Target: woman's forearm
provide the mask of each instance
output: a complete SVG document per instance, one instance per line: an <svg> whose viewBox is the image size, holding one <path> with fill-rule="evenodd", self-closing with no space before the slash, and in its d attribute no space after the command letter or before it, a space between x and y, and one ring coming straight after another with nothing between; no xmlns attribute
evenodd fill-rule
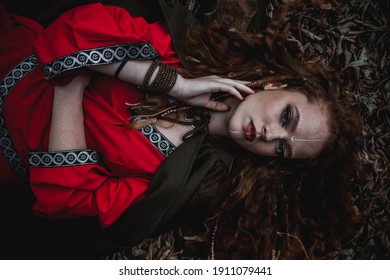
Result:
<svg viewBox="0 0 390 280"><path fill-rule="evenodd" d="M169 74L165 73L161 76L167 83L160 83L157 89L165 89L160 92L150 92L164 95L168 95L174 98L185 102L191 105L218 111L224 111L229 110L229 106L221 102L212 100L212 94L218 92L226 92L241 100L243 99L242 93L249 95L255 92L248 87L244 81L236 81L231 79L214 76L208 76L191 79L184 78L179 74L173 78ZM152 64L152 60L128 60L119 73L118 78L124 81L138 86L143 84L147 72ZM121 64L121 62L106 65L90 66L90 68L98 72L114 76ZM161 65L151 69L155 69L152 75L145 80L145 87L153 84L158 72L166 67L160 68ZM174 80L173 84L170 83Z"/></svg>
<svg viewBox="0 0 390 280"><path fill-rule="evenodd" d="M132 84L138 86L142 85L144 81L147 72L153 61L151 60L128 60L120 71L118 77L121 80ZM110 76L114 76L121 62L109 64L96 66L89 66L93 70ZM169 95L172 97L177 98L177 92L180 91L179 84L184 80L182 76L178 74L177 80L172 89L170 90ZM153 82L157 75L159 69L158 65L156 69L152 74L149 81L149 85Z"/></svg>
<svg viewBox="0 0 390 280"><path fill-rule="evenodd" d="M122 80L130 83L136 85L141 85L144 79L146 73L153 61L147 60L128 60L120 72L118 78ZM106 65L92 66L90 68L98 72L106 74L113 77L120 64L120 62L117 63L107 64ZM155 72L153 77L152 75L152 81L156 74Z"/></svg>
<svg viewBox="0 0 390 280"><path fill-rule="evenodd" d="M72 82L72 83L62 87L57 87L56 86L54 96L52 118L49 145L49 151L51 151L81 149L86 149L86 144L84 128L84 123L82 103L84 87Z"/></svg>

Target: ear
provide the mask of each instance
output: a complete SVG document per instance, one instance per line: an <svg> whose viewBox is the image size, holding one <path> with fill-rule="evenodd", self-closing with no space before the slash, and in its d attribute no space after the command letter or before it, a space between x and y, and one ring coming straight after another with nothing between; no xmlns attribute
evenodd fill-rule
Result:
<svg viewBox="0 0 390 280"><path fill-rule="evenodd" d="M287 84L283 84L278 82L271 82L273 83L268 83L264 86L264 90L272 90L286 88L287 86Z"/></svg>

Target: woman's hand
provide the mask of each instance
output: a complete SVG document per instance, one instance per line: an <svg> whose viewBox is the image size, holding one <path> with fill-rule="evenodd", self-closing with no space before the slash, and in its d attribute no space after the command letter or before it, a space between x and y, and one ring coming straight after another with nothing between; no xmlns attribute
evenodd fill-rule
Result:
<svg viewBox="0 0 390 280"><path fill-rule="evenodd" d="M248 95L254 93L254 91L245 85L245 82L220 77L214 75L191 79L185 79L179 75L176 83L170 92L169 95L177 99L185 102L191 105L205 108L217 111L224 111L229 110L228 105L218 101L211 100L212 93L222 92L226 92L239 99L242 100L243 98L242 94Z"/></svg>

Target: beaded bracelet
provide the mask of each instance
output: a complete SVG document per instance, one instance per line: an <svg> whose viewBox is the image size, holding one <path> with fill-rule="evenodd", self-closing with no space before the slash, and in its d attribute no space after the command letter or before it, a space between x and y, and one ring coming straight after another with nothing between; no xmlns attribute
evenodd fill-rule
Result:
<svg viewBox="0 0 390 280"><path fill-rule="evenodd" d="M163 95L167 95L174 86L177 80L178 75L176 71L171 67L155 59L147 71L144 78L142 85L137 88L141 89L141 90L156 94ZM150 80L154 72L157 67L159 67L157 74L152 83L149 85Z"/></svg>

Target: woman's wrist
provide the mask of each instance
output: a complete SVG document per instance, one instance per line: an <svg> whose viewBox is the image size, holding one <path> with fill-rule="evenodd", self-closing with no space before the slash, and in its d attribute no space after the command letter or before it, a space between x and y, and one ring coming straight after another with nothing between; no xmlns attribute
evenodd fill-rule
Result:
<svg viewBox="0 0 390 280"><path fill-rule="evenodd" d="M181 96L184 91L184 86L186 79L179 74L178 75L176 81L174 85L170 91L169 90L168 95L176 99L177 99L181 100Z"/></svg>

